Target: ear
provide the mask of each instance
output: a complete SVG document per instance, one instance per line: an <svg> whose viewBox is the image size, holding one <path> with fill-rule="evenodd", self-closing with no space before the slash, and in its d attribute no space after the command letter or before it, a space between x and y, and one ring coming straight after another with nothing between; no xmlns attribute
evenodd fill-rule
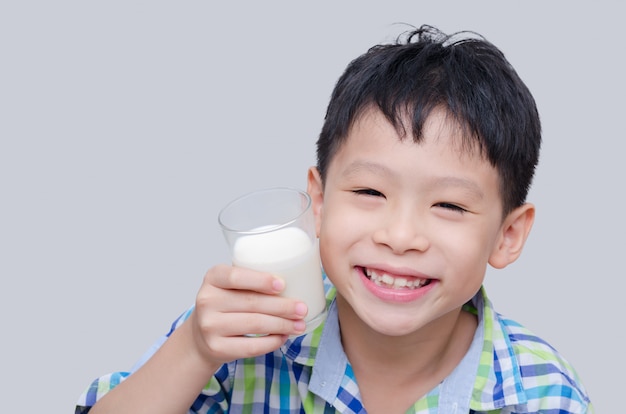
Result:
<svg viewBox="0 0 626 414"><path fill-rule="evenodd" d="M311 198L312 202L312 207L315 219L317 238L320 235L323 200L323 183L319 171L315 166L308 169L307 182L307 191Z"/></svg>
<svg viewBox="0 0 626 414"><path fill-rule="evenodd" d="M535 214L535 207L531 204L527 203L511 211L505 219L500 229L499 237L489 258L489 264L495 268L500 269L514 262L521 254L523 247L533 225Z"/></svg>

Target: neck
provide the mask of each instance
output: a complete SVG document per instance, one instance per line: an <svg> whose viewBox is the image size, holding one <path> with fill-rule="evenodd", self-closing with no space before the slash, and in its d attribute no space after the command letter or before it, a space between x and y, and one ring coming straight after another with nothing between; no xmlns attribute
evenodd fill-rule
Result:
<svg viewBox="0 0 626 414"><path fill-rule="evenodd" d="M437 378L437 383L443 380L458 364L465 355L471 344L477 325L476 317L458 308L417 331L405 336L388 336L375 331L360 320L348 303L338 296L337 302L343 347L358 379L359 375L369 377L374 374L385 381L400 382L404 381L415 382L421 378L426 379Z"/></svg>

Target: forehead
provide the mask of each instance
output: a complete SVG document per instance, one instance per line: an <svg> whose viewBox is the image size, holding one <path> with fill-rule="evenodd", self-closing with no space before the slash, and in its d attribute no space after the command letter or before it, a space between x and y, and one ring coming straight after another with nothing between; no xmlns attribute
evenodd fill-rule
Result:
<svg viewBox="0 0 626 414"><path fill-rule="evenodd" d="M428 114L419 131L414 130L411 114L408 110L396 120L390 120L376 107L372 105L356 116L342 144L343 147L347 143L369 135L373 133L394 137L401 142L408 141L420 145L426 142L435 142L443 148L447 148L461 157L477 158L483 161L487 161L487 156L484 148L478 136L465 125L460 123L449 111L441 107L436 107Z"/></svg>
<svg viewBox="0 0 626 414"><path fill-rule="evenodd" d="M373 173L380 176L395 177L403 176L412 180L424 181L427 177L437 182L438 178L455 176L461 178L472 176L492 177L488 180L491 186L493 176L497 179L498 175L495 169L484 156L476 139L469 138L454 120L443 111L433 112L425 122L421 135L417 137L407 128L397 128L379 111L372 110L365 113L359 117L350 130L348 135L329 164L328 174L335 178L357 176L363 172Z"/></svg>

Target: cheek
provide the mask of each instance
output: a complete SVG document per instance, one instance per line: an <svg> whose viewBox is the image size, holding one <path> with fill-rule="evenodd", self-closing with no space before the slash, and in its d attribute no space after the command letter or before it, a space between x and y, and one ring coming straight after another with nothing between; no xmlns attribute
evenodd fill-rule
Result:
<svg viewBox="0 0 626 414"><path fill-rule="evenodd" d="M335 256L342 257L350 246L364 237L364 233L367 231L364 224L354 212L339 205L334 205L329 203L325 205L324 213L322 217L319 236L320 240L320 252L327 260Z"/></svg>
<svg viewBox="0 0 626 414"><path fill-rule="evenodd" d="M355 208L348 203L344 202L333 203L332 201L325 204L322 216L320 231L320 238L331 239L332 244L342 244L352 239L360 237L369 232L373 223L371 214L365 214L360 210Z"/></svg>
<svg viewBox="0 0 626 414"><path fill-rule="evenodd" d="M327 221L324 221L321 228L319 239L319 248L321 263L327 274L333 280L331 276L336 273L337 258L343 256L339 253L342 242L337 239L337 235L342 233L337 232L337 228Z"/></svg>
<svg viewBox="0 0 626 414"><path fill-rule="evenodd" d="M326 249L333 247L340 246L343 242L342 240L346 232L350 226L345 220L342 220L333 215L325 215L321 223L320 234L320 249Z"/></svg>
<svg viewBox="0 0 626 414"><path fill-rule="evenodd" d="M464 231L460 232L448 232L447 237L440 238L440 243L446 246L444 249L457 267L468 269L472 268L477 270L485 268L486 264L491 252L492 240L484 231Z"/></svg>

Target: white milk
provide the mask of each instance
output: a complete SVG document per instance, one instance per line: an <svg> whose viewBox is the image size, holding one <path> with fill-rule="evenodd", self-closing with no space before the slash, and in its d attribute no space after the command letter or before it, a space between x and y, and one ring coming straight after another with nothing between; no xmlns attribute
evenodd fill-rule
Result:
<svg viewBox="0 0 626 414"><path fill-rule="evenodd" d="M274 231L240 237L235 243L233 249L233 263L238 266L272 273L283 278L285 282L285 289L281 296L296 298L306 303L308 307L308 312L305 322L310 321L325 311L325 299L319 255L319 250L317 242L312 242L307 234L303 230L293 227L288 227ZM307 326L307 332L320 324L315 321L314 326Z"/></svg>

